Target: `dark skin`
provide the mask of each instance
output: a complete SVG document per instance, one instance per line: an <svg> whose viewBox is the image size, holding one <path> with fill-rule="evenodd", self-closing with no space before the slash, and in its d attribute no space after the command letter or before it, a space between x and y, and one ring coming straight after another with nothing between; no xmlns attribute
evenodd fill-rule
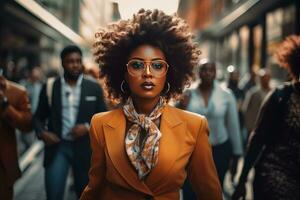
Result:
<svg viewBox="0 0 300 200"><path fill-rule="evenodd" d="M204 99L205 105L206 106L208 106L209 99L211 95L214 85L214 81L216 77L216 67L214 63L208 63L203 65L202 65L199 71L199 77L201 80L201 82L198 87L199 90ZM239 156L237 155L232 155L229 168L231 176L231 181L233 182L237 171L237 167Z"/></svg>
<svg viewBox="0 0 300 200"><path fill-rule="evenodd" d="M157 104L161 95L162 90L163 91L166 80L166 74L162 77L154 77L150 71L149 67L149 65L141 76L135 77L127 73L125 75L125 81L128 83L135 108L138 113L149 115ZM165 60L165 57L163 53L159 48L148 45L141 45L131 52L128 60L133 58L137 58L145 61L149 61L159 59ZM151 82L154 86L147 89L141 86L146 82Z"/></svg>
<svg viewBox="0 0 300 200"><path fill-rule="evenodd" d="M163 91L166 80L166 75L159 77L154 77L150 70L148 65L142 75L138 76L133 76L127 72L125 75L125 81L128 83L131 94L132 99L136 110L139 114L144 114L149 115L153 110L157 104L161 95L162 90ZM165 60L165 57L163 53L159 48L148 45L141 45L131 52L129 56L129 60L133 58L138 59L145 61L149 61L159 59ZM142 84L146 82L151 82L154 86L147 88L143 87ZM141 132L143 133L140 138L140 144L141 144L146 135L145 136L146 132ZM126 129L128 129L131 125L127 120Z"/></svg>
<svg viewBox="0 0 300 200"><path fill-rule="evenodd" d="M64 69L64 76L65 80L71 87L75 87L76 84L79 77L83 72L82 58L80 54L76 52L75 52L68 54L64 57L62 61L62 65ZM52 145L60 142L60 138L55 133L47 131L43 131L41 134L41 138L45 143L47 145ZM71 131L70 131L74 139L80 138L88 133L88 127L83 124L78 124L73 127Z"/></svg>
<svg viewBox="0 0 300 200"><path fill-rule="evenodd" d="M201 83L199 84L198 89L203 97L206 108L208 105L209 99L211 95L214 85L214 81L216 77L216 67L214 63L207 63L203 65L202 65L199 71L199 78L201 79ZM231 176L231 181L233 182L237 171L237 167L239 156L240 155L232 155L231 162L230 160L229 168ZM187 93L180 102L178 106L178 107L182 109L186 109L187 105L189 102L189 94Z"/></svg>
<svg viewBox="0 0 300 200"><path fill-rule="evenodd" d="M201 78L201 82L198 87L204 99L205 105L206 107L208 104L209 98L212 92L213 88L213 83L216 77L216 68L214 64L207 64L202 66L199 72L199 77Z"/></svg>

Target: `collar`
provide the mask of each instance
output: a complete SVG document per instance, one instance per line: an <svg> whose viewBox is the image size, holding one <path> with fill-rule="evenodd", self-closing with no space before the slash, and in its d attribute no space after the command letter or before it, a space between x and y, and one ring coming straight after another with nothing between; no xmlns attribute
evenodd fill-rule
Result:
<svg viewBox="0 0 300 200"><path fill-rule="evenodd" d="M83 77L82 73L78 78L76 82L76 87L77 87L81 86L83 78ZM68 84L65 79L63 75L61 77L61 81L62 85L68 85Z"/></svg>
<svg viewBox="0 0 300 200"><path fill-rule="evenodd" d="M183 123L183 121L176 115L179 113L176 113L175 108L167 104L166 104L163 109L161 117L161 124L163 120L164 121L167 122L167 123L171 128L179 124ZM126 122L126 118L124 113L123 112L122 108L118 108L118 109L113 112L115 112L106 123L109 126L113 128L116 128L120 126L120 119L121 119Z"/></svg>

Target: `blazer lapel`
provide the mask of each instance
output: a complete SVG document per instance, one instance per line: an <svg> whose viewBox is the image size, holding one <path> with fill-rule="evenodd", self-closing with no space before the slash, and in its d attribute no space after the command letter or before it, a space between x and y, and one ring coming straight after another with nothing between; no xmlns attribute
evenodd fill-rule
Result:
<svg viewBox="0 0 300 200"><path fill-rule="evenodd" d="M176 136L177 133L184 133L186 130L186 124L181 120L177 116L177 112L176 114L168 104L163 112L161 120L160 130L162 134L162 136L160 140L159 149L158 162L156 166L152 170L148 177L146 179L146 184L150 187L148 188L153 188L158 185L159 182L164 180L165 176L172 167L178 157L181 148L182 142Z"/></svg>
<svg viewBox="0 0 300 200"><path fill-rule="evenodd" d="M78 119L82 116L82 112L86 111L85 110L84 108L85 104L84 106L85 100L85 96L87 96L87 93L86 92L88 89L86 85L85 79L83 77L81 85L80 100L79 104L78 111L76 118L76 122L79 123L77 122L81 119Z"/></svg>
<svg viewBox="0 0 300 200"><path fill-rule="evenodd" d="M57 130L54 131L58 131L59 135L61 135L62 129L62 106L61 89L61 79L59 78L57 79L56 79L53 86L52 99L52 105L50 109L53 109L53 118L56 118L55 122L57 123Z"/></svg>
<svg viewBox="0 0 300 200"><path fill-rule="evenodd" d="M127 183L132 187L137 190L147 194L152 194L152 193L144 182L138 179L137 173L131 164L126 152L124 143L125 137L126 120L122 110L118 109L115 114L104 126L104 132L108 153L111 160L114 166Z"/></svg>

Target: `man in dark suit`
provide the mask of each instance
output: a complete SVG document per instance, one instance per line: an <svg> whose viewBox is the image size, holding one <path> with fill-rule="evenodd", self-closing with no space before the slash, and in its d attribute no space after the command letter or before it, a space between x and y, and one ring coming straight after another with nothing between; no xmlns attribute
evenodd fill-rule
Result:
<svg viewBox="0 0 300 200"><path fill-rule="evenodd" d="M15 129L17 128L23 131L30 131L32 127L31 126L31 120L32 118L28 96L25 88L17 84L7 80L2 74L2 68L0 68L1 72L0 77L0 199L7 200L11 200L13 197L13 185L17 178L19 178L21 174L18 163L17 148Z"/></svg>
<svg viewBox="0 0 300 200"><path fill-rule="evenodd" d="M88 134L89 130L89 123L92 116L96 113L107 110L103 98L103 93L98 83L89 79L83 78L82 51L76 46L66 46L61 53L61 60L64 71L63 76L57 78L53 81L48 81L43 87L40 94L40 99L38 107L34 117L34 127L39 138L45 142L45 155L44 159L46 192L48 200L59 200L63 198L65 185L70 165L73 171L76 193L79 199L81 193L88 182L88 172L90 165L90 159L91 153Z"/></svg>

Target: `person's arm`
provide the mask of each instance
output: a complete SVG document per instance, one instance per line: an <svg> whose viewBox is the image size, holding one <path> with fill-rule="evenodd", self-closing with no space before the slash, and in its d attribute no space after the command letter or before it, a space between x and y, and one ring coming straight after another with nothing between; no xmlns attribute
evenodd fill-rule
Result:
<svg viewBox="0 0 300 200"><path fill-rule="evenodd" d="M197 135L195 147L190 159L187 170L188 176L191 183L193 189L196 193L198 199L203 199L222 200L222 192L212 155L211 147L208 140L208 124L207 120L203 118L199 123L201 124Z"/></svg>
<svg viewBox="0 0 300 200"><path fill-rule="evenodd" d="M264 148L266 143L268 139L268 133L272 130L274 125L272 122L274 122L274 116L277 113L274 113L274 109L276 106L276 97L275 92L268 95L265 99L259 113L256 123L256 127L251 134L248 145L246 155L244 159L244 164L242 170L236 190L233 195L233 200L238 199L245 194L245 184L247 181L248 174L250 170L255 164Z"/></svg>
<svg viewBox="0 0 300 200"><path fill-rule="evenodd" d="M99 120L97 120L95 116L94 116L91 121L90 136L90 140L92 152L91 163L91 167L89 173L89 182L85 189L84 190L80 198L80 200L88 200L101 199L101 190L105 183L105 176L106 166L105 162L104 143L104 137L101 131L103 130L99 128L99 122L100 124Z"/></svg>
<svg viewBox="0 0 300 200"><path fill-rule="evenodd" d="M233 95L230 93L228 96L228 102L226 110L225 119L225 124L229 138L230 141L232 146L232 153L230 161L229 168L231 176L231 180L233 181L237 170L237 166L239 158L242 154L243 152L242 139L240 131L240 127L239 123L237 107L236 101Z"/></svg>
<svg viewBox="0 0 300 200"><path fill-rule="evenodd" d="M54 133L47 130L46 125L46 121L49 117L49 111L50 111L48 102L48 98L46 92L46 84L44 84L39 97L39 102L38 107L34 115L33 122L33 124L35 131L36 134L39 139L43 140L46 145L49 146L57 143L61 141L60 140L58 136Z"/></svg>
<svg viewBox="0 0 300 200"><path fill-rule="evenodd" d="M86 122L82 124L78 124L73 127L71 131L72 134L75 139L79 138L88 134L90 129L90 125L89 122ZM107 111L106 105L104 101L103 92L100 86L97 85L96 88L97 99L96 108L94 112L94 114L101 112Z"/></svg>
<svg viewBox="0 0 300 200"><path fill-rule="evenodd" d="M252 103L253 105L254 92L254 88L246 93L246 96L244 101L242 105L242 111L244 116L244 120L245 126L248 132L249 131L253 131L251 130L253 127L253 123L252 121L254 120L251 114L253 112L251 108L253 108Z"/></svg>
<svg viewBox="0 0 300 200"><path fill-rule="evenodd" d="M230 141L232 145L232 149L234 157L235 156L241 156L243 152L242 141L241 137L239 121L238 117L238 113L236 105L236 101L233 95L231 93L228 97L228 101L227 108L225 116L225 124Z"/></svg>
<svg viewBox="0 0 300 200"><path fill-rule="evenodd" d="M32 115L30 109L30 105L28 96L26 91L21 91L23 92L19 96L15 97L18 98L18 104L14 106L10 104L9 105L9 100L5 108L1 109L0 110L0 114L1 118L5 119L10 125L24 132L28 132L32 130Z"/></svg>
<svg viewBox="0 0 300 200"><path fill-rule="evenodd" d="M33 123L35 131L38 137L40 136L43 131L45 131L46 118L47 120L49 113L49 106L46 91L46 84L44 84L41 90L39 97L39 101L37 109L34 115Z"/></svg>

